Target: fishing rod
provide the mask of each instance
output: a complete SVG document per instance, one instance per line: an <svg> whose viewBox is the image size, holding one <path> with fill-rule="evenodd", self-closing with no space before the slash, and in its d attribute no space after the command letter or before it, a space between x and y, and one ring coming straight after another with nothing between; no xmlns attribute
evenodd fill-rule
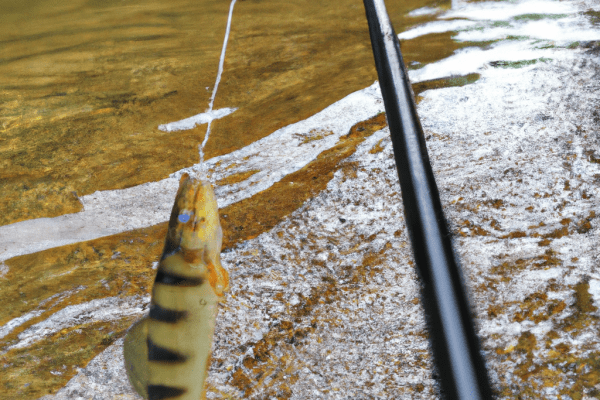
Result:
<svg viewBox="0 0 600 400"><path fill-rule="evenodd" d="M414 98L401 53L399 42L391 23L383 0L364 0L372 47L388 122L403 200L405 218L412 246L417 269L422 282L421 298L426 314L427 324L433 352L434 364L439 376L442 397L454 400L487 400L493 398L487 372L471 316L461 272L455 258L437 187L429 160L421 124L417 114Z"/></svg>

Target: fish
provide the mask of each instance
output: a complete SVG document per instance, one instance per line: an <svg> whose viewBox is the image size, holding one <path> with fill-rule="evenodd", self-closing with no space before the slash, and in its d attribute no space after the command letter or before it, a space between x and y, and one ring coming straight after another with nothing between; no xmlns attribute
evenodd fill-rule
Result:
<svg viewBox="0 0 600 400"><path fill-rule="evenodd" d="M124 350L125 366L129 380L135 390L143 397L150 400L196 400L205 398L204 383L207 377L218 305L229 287L229 274L221 265L220 256L223 235L219 220L217 201L211 184L205 179L183 173L170 218L163 252L159 262L152 292L149 314L130 328L124 340Z"/></svg>

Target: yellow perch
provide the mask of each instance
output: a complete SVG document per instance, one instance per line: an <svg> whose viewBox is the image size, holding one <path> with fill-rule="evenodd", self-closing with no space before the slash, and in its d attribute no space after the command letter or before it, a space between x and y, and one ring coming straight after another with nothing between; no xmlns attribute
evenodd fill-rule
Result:
<svg viewBox="0 0 600 400"><path fill-rule="evenodd" d="M181 179L171 216L164 248L153 287L150 314L131 328L125 340L124 351L127 373L131 383L140 395L150 400L172 399L177 400L196 400L204 398L204 384L208 369L218 302L228 287L228 272L221 266L220 255L222 240L222 231L219 221L216 198L210 184L200 179L184 174Z"/></svg>

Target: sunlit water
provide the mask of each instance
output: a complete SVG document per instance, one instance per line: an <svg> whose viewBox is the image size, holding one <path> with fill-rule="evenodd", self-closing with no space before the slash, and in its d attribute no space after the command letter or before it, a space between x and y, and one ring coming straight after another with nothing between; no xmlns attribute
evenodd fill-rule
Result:
<svg viewBox="0 0 600 400"><path fill-rule="evenodd" d="M68 280L69 272L96 256L103 257L103 244L112 246L111 260L119 260L122 245L93 242L87 254L76 249L66 260L49 252L38 261L66 268L58 273L48 270L39 284L26 274L37 265L31 259L20 269L8 257L154 225L167 219L177 178L184 168L198 168L198 145L204 141L207 122L212 121L212 134L206 144L206 158L222 207L250 198L312 162L322 152L332 148L353 125L383 110L376 85L371 86L376 78L362 4L345 0L336 4L239 1L233 13L230 39L213 111L209 106L215 84L230 2L191 2L125 1L9 2L0 0L0 78L0 211L0 261L0 275L15 281L0 281L19 307L8 307L0 316L0 331L13 349L24 349L49 335L74 328L87 308L77 292L92 298L103 297L116 314L93 323L116 323L109 329L120 332L144 309L137 295L145 287L116 290L114 282L128 279L94 270L74 282ZM598 9L584 3L533 0L518 2L387 2L417 96L426 89L512 79L510 72L558 60L567 62L592 40L600 40ZM491 119L505 123L501 111L483 115L446 116L443 95L427 104L426 115L445 115L437 121L427 120L426 127L442 132L453 116L483 127ZM3 382L8 392L32 398L62 386L61 370L48 367L46 382L20 387L14 383L29 382L27 373ZM95 343L112 341L98 332L79 345L89 353L73 356L74 363L88 361L95 353ZM62 325L51 324L53 314L71 301L85 306L69 309L74 316ZM493 104L499 85L491 84L484 100ZM57 300L41 306L55 297L70 301L44 315ZM43 346L38 352L20 353L25 358L47 357ZM515 108L528 109L527 99L515 99ZM472 150L477 156L488 157L486 148ZM493 336L507 327L486 327ZM597 281L591 280L590 294L598 292ZM146 236L133 233L119 243ZM530 83L516 79L511 83L525 87ZM55 217L68 213L73 215L35 221L40 217ZM462 97L452 102L470 101Z"/></svg>
<svg viewBox="0 0 600 400"><path fill-rule="evenodd" d="M221 1L174 1L167 4L159 1L65 1L58 5L51 1L13 2L6 0L1 5L0 42L3 48L0 63L0 147L2 175L0 196L1 224L40 217L49 217L80 210L79 197L98 190L117 189L157 180L198 161L198 146L204 139L206 123L195 124L195 129L182 132L159 128L206 112L216 79L230 3ZM206 143L206 159L243 147L289 124L306 118L345 96L370 84L376 79L362 5L349 1L332 4L308 1L294 2L274 1L267 4L245 1L236 5L228 50L215 109L237 109L235 114L213 122L211 140ZM407 17L405 13L424 4L417 2L400 2L389 5L392 18L400 27L433 18L431 16ZM432 56L427 45L407 59L429 60Z"/></svg>

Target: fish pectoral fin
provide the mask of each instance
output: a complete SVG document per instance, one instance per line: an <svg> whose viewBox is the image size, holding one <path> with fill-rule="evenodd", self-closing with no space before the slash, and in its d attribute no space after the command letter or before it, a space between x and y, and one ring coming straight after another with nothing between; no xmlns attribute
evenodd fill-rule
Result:
<svg viewBox="0 0 600 400"><path fill-rule="evenodd" d="M224 292L228 290L229 286L229 275L227 271L221 266L220 262L214 263L209 260L206 265L208 272L208 276L209 282L215 292L217 296L223 296Z"/></svg>
<svg viewBox="0 0 600 400"><path fill-rule="evenodd" d="M137 393L145 399L148 399L147 385L148 379L148 348L147 344L148 328L148 324L149 318L146 316L134 324L129 330L125 338L123 350L125 362L125 367L129 381Z"/></svg>

